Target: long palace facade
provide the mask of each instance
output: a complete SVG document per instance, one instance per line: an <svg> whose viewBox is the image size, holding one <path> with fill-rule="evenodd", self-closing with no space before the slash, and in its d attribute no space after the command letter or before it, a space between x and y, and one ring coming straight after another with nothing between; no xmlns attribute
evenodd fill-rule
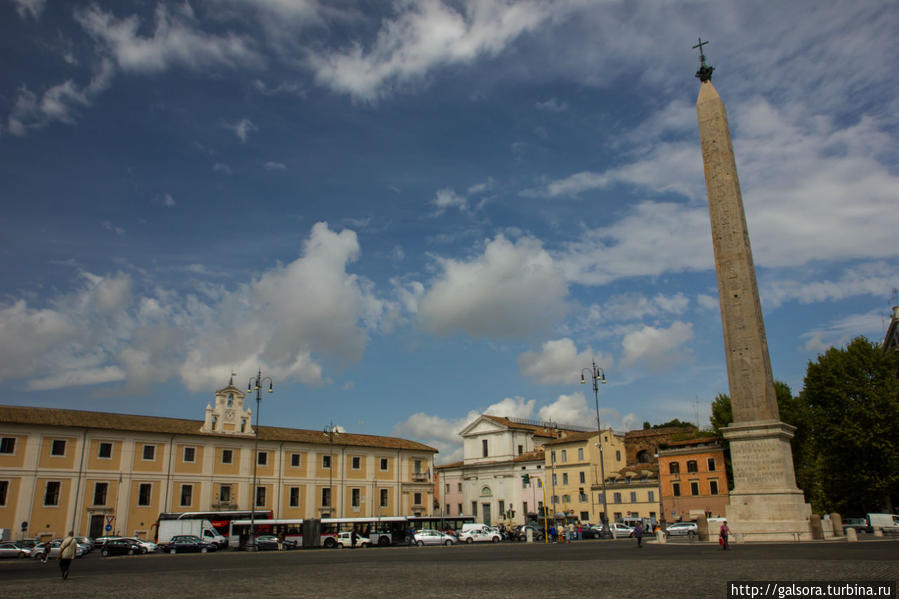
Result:
<svg viewBox="0 0 899 599"><path fill-rule="evenodd" d="M434 447L399 438L276 427L258 427L258 437L252 423L252 411L244 407L245 394L231 383L215 393L215 404L207 406L203 421L48 408L0 406L0 529L10 529L12 537L60 537L72 528L79 535L126 534L152 539L160 512L212 511L257 509L271 511L275 518L365 517L432 514ZM255 460L256 486L252 488Z"/></svg>

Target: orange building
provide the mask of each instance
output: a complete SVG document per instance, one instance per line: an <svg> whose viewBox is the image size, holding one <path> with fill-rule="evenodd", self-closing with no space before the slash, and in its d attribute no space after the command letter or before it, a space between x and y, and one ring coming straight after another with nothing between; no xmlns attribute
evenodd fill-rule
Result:
<svg viewBox="0 0 899 599"><path fill-rule="evenodd" d="M723 517L729 501L727 477L725 468L724 451L715 437L705 437L679 441L672 441L659 447L659 470L662 506L661 510L666 521L692 520L703 514L712 517Z"/></svg>

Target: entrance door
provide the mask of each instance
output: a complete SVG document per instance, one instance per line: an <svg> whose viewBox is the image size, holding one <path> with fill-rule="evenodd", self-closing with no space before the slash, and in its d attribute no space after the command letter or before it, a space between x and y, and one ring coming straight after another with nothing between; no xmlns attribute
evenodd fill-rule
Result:
<svg viewBox="0 0 899 599"><path fill-rule="evenodd" d="M491 525L491 504L487 503L482 504L482 509L483 521L487 526Z"/></svg>
<svg viewBox="0 0 899 599"><path fill-rule="evenodd" d="M99 514L90 516L89 537L95 539L102 536L105 534L103 530L105 521L103 514Z"/></svg>

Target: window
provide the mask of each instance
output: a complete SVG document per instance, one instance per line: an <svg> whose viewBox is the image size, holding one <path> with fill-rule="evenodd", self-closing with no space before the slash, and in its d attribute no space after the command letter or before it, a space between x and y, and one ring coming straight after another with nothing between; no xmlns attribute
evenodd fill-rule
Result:
<svg viewBox="0 0 899 599"><path fill-rule="evenodd" d="M621 461L621 454L620 450L616 450L616 461Z"/></svg>
<svg viewBox="0 0 899 599"><path fill-rule="evenodd" d="M582 511L581 513L580 511L580 519L585 522L586 522L590 519L589 512Z"/></svg>
<svg viewBox="0 0 899 599"><path fill-rule="evenodd" d="M581 471L579 474L579 480L580 484L585 484L586 480L585 472Z"/></svg>
<svg viewBox="0 0 899 599"><path fill-rule="evenodd" d="M679 463L677 462L670 462L669 465L669 473L672 474L679 474Z"/></svg>
<svg viewBox="0 0 899 599"><path fill-rule="evenodd" d="M462 483L460 482L458 483L457 484L457 492L461 493L462 491Z"/></svg>
<svg viewBox="0 0 899 599"><path fill-rule="evenodd" d="M708 472L712 472L716 471L716 463L714 458L708 458L707 460Z"/></svg>
<svg viewBox="0 0 899 599"><path fill-rule="evenodd" d="M192 485L188 484L182 484L180 494L180 506L190 506L192 502Z"/></svg>
<svg viewBox="0 0 899 599"><path fill-rule="evenodd" d="M631 491L633 492L630 492L630 502L632 503L636 503L637 501L637 494L635 491Z"/></svg>
<svg viewBox="0 0 899 599"><path fill-rule="evenodd" d="M379 505L383 508L388 507L389 499L389 493L388 489L379 489Z"/></svg>
<svg viewBox="0 0 899 599"><path fill-rule="evenodd" d="M680 484L678 483L673 483L672 486L672 492L673 496L680 496L681 494L680 488Z"/></svg>
<svg viewBox="0 0 899 599"><path fill-rule="evenodd" d="M15 450L16 439L12 437L3 437L0 441L0 454L13 454Z"/></svg>
<svg viewBox="0 0 899 599"><path fill-rule="evenodd" d="M257 455L257 464L260 465L267 465L267 461L268 453L267 451L260 451Z"/></svg>
<svg viewBox="0 0 899 599"><path fill-rule="evenodd" d="M563 449L562 451L561 449L561 461L563 462L567 462L567 450Z"/></svg>
<svg viewBox="0 0 899 599"><path fill-rule="evenodd" d="M523 453L523 445L518 445L517 447L518 451L518 455L522 455Z"/></svg>
<svg viewBox="0 0 899 599"><path fill-rule="evenodd" d="M555 463L556 461L556 453L554 449L552 452L551 450L551 463Z"/></svg>
<svg viewBox="0 0 899 599"><path fill-rule="evenodd" d="M389 465L388 458L380 458L380 470L382 471L386 471L389 469Z"/></svg>
<svg viewBox="0 0 899 599"><path fill-rule="evenodd" d="M555 485L557 484L557 476L554 472L552 475L552 484Z"/></svg>
<svg viewBox="0 0 899 599"><path fill-rule="evenodd" d="M578 448L578 460L580 461L584 460L584 449L582 448Z"/></svg>
<svg viewBox="0 0 899 599"><path fill-rule="evenodd" d="M654 492L653 490L649 490L648 493L648 500L649 502L653 502L655 501L654 496Z"/></svg>
<svg viewBox="0 0 899 599"><path fill-rule="evenodd" d="M227 407L232 407L233 405L233 394L229 393L227 399Z"/></svg>
<svg viewBox="0 0 899 599"><path fill-rule="evenodd" d="M476 500L471 502L472 512L472 514L476 519L477 515L477 504Z"/></svg>
<svg viewBox="0 0 899 599"><path fill-rule="evenodd" d="M296 468L302 467L301 466L301 454L299 453L292 453L291 456L291 467Z"/></svg>
<svg viewBox="0 0 899 599"><path fill-rule="evenodd" d="M484 439L483 441L482 439L482 457L488 457L488 440Z"/></svg>
<svg viewBox="0 0 899 599"><path fill-rule="evenodd" d="M523 502L523 509L522 513L525 517L527 515L528 511L528 504L525 500L525 502Z"/></svg>
<svg viewBox="0 0 899 599"><path fill-rule="evenodd" d="M263 486L256 486L256 499L255 503L256 507L264 507L266 504L266 488Z"/></svg>
<svg viewBox="0 0 899 599"><path fill-rule="evenodd" d="M59 503L60 485L62 484L58 481L48 481L45 489L44 506L57 506Z"/></svg>
<svg viewBox="0 0 899 599"><path fill-rule="evenodd" d="M451 508L450 504L446 504L445 507L445 514L448 515L446 516L451 515Z"/></svg>
<svg viewBox="0 0 899 599"><path fill-rule="evenodd" d="M568 483L568 473L563 473L562 477L563 483L563 485L567 485Z"/></svg>
<svg viewBox="0 0 899 599"><path fill-rule="evenodd" d="M138 490L138 506L149 506L151 501L151 497L152 483L140 483Z"/></svg>
<svg viewBox="0 0 899 599"><path fill-rule="evenodd" d="M7 502L7 498L8 492L9 481L4 480L0 480L0 506L5 506Z"/></svg>
<svg viewBox="0 0 899 599"><path fill-rule="evenodd" d="M696 496L700 494L699 489L699 485L698 481L691 481L690 484L691 491L691 495Z"/></svg>
<svg viewBox="0 0 899 599"><path fill-rule="evenodd" d="M413 498L413 504L416 505L421 505L422 503L422 493L418 492L415 492Z"/></svg>
<svg viewBox="0 0 899 599"><path fill-rule="evenodd" d="M51 456L65 456L66 441L64 440L53 440L51 447Z"/></svg>
<svg viewBox="0 0 899 599"><path fill-rule="evenodd" d="M321 491L321 505L328 507L331 505L331 488L323 488Z"/></svg>
<svg viewBox="0 0 899 599"><path fill-rule="evenodd" d="M94 488L93 505L100 506L106 505L108 487L108 483L104 482L96 482Z"/></svg>
<svg viewBox="0 0 899 599"><path fill-rule="evenodd" d="M187 463L191 463L195 462L196 452L196 448L192 447L185 447L183 454L183 461Z"/></svg>
<svg viewBox="0 0 899 599"><path fill-rule="evenodd" d="M505 503L503 500L499 500L498 505L500 514L505 514Z"/></svg>
<svg viewBox="0 0 899 599"><path fill-rule="evenodd" d="M231 485L221 485L219 488L219 503L230 503L231 499Z"/></svg>
<svg viewBox="0 0 899 599"><path fill-rule="evenodd" d="M105 459L110 459L112 455L112 443L108 442L100 442L98 448L98 458Z"/></svg>
<svg viewBox="0 0 899 599"><path fill-rule="evenodd" d="M300 503L300 487L290 487L289 492L289 507L299 507Z"/></svg>
<svg viewBox="0 0 899 599"><path fill-rule="evenodd" d="M687 472L690 473L694 473L698 472L698 468L697 461L695 460L689 460L686 465L687 467Z"/></svg>
<svg viewBox="0 0 899 599"><path fill-rule="evenodd" d="M621 494L620 492L614 492L613 495L613 503L618 504L620 504L622 499Z"/></svg>
<svg viewBox="0 0 899 599"><path fill-rule="evenodd" d="M155 451L156 447L153 445L143 445L142 454L142 459L146 461L155 461Z"/></svg>
<svg viewBox="0 0 899 599"><path fill-rule="evenodd" d="M322 455L322 460L321 465L322 463L322 469L326 469L327 470L331 469L331 456L329 455ZM328 504L324 504L322 505L326 505Z"/></svg>
<svg viewBox="0 0 899 599"><path fill-rule="evenodd" d="M552 495L551 500L552 504L556 504L559 503L559 497L556 495Z"/></svg>
<svg viewBox="0 0 899 599"><path fill-rule="evenodd" d="M361 490L358 488L351 488L351 506L358 509L361 505Z"/></svg>
<svg viewBox="0 0 899 599"><path fill-rule="evenodd" d="M229 449L222 449L222 464L232 464L233 460L233 450Z"/></svg>
<svg viewBox="0 0 899 599"><path fill-rule="evenodd" d="M361 457L357 456L353 456L351 459L351 466L353 470L357 470L361 469Z"/></svg>
<svg viewBox="0 0 899 599"><path fill-rule="evenodd" d="M712 480L710 481L709 482L710 490L710 494L713 495L717 495L718 493L718 484L717 480Z"/></svg>
<svg viewBox="0 0 899 599"><path fill-rule="evenodd" d="M458 514L461 515L463 514L462 505L460 502L458 505L457 503L458 510Z"/></svg>
<svg viewBox="0 0 899 599"><path fill-rule="evenodd" d="M416 474L421 474L422 472L422 461L418 459L416 459L413 463L413 472Z"/></svg>

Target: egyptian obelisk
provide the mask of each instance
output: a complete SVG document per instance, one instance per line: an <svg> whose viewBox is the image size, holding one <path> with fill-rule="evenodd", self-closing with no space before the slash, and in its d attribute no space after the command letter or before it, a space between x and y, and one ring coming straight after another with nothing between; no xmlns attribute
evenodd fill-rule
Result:
<svg viewBox="0 0 899 599"><path fill-rule="evenodd" d="M789 540L810 538L809 518L811 510L796 485L790 442L795 428L780 421L754 266L731 138L724 104L711 82L712 67L706 64L701 38L699 45L701 66L696 76L702 81L696 105L708 198L733 421L723 432L729 442L734 476L734 485L727 510L728 525L739 539L750 541Z"/></svg>

